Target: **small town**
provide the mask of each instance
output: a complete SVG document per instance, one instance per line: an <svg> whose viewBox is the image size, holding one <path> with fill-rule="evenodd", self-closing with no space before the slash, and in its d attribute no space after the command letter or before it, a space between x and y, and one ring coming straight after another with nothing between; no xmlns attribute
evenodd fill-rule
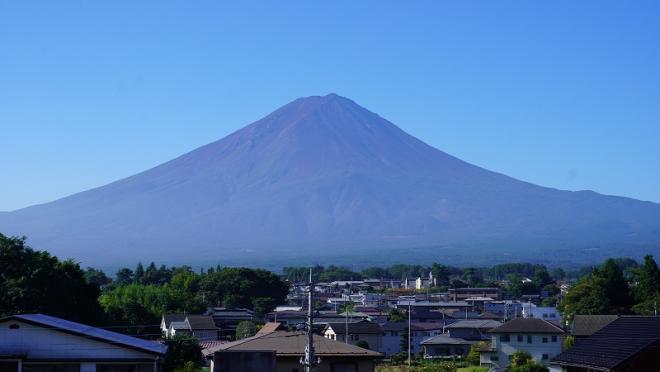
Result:
<svg viewBox="0 0 660 372"><path fill-rule="evenodd" d="M460 268L439 264L372 267L356 272L339 266L287 267L279 274L259 269L215 267L196 273L190 268L138 264L135 269L121 268L112 280L103 271L79 266L27 247L22 239L0 236L0 267L3 281L0 287L0 347L2 372L177 371L267 371L290 372L305 370L347 372L368 371L644 371L649 365L660 366L660 319L657 315L657 303L660 298L660 270L650 254L640 263L631 259L610 259L598 266L582 268L571 272L536 264L502 264L487 268ZM61 281L45 280L44 273Z"/></svg>

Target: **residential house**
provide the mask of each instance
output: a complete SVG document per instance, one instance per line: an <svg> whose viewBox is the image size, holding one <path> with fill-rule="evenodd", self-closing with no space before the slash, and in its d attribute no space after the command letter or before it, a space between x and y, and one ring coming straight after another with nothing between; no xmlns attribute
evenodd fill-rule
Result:
<svg viewBox="0 0 660 372"><path fill-rule="evenodd" d="M0 370L6 372L159 372L168 347L155 341L149 341L102 329L42 314L22 314L0 319Z"/></svg>
<svg viewBox="0 0 660 372"><path fill-rule="evenodd" d="M556 324L556 325L560 325L562 317L558 310L554 307L544 307L538 306L532 303L526 303L522 305L522 316L525 318L538 318L552 322Z"/></svg>
<svg viewBox="0 0 660 372"><path fill-rule="evenodd" d="M424 358L430 359L441 358L462 358L467 355L471 346L477 341L470 341L460 338L456 338L452 337L448 334L442 334L424 340L421 343L424 353Z"/></svg>
<svg viewBox="0 0 660 372"><path fill-rule="evenodd" d="M512 320L489 331L492 336L490 348L484 350L480 353L481 365L496 367L506 367L509 365L511 356L518 351L523 351L529 353L534 360L547 366L552 358L561 353L564 331L555 325L542 319L534 318L518 318Z"/></svg>
<svg viewBox="0 0 660 372"><path fill-rule="evenodd" d="M382 326L382 346L379 351L388 356L402 352L407 352L407 348L402 350L402 342L407 345L408 331L408 322L388 322ZM414 355L422 350L421 343L424 340L439 334L443 332L441 323L411 323L410 331L411 343L411 351Z"/></svg>
<svg viewBox="0 0 660 372"><path fill-rule="evenodd" d="M348 339L348 343L355 344L359 341L363 341L367 343L369 349L379 351L382 347L382 336L383 330L379 324L366 321L359 321L361 322L347 323L328 323L323 330L323 336L329 339L344 342Z"/></svg>
<svg viewBox="0 0 660 372"><path fill-rule="evenodd" d="M477 297L488 297L494 300L500 300L502 296L502 292L501 288L497 287L488 287L484 288L449 288L449 298L453 301L463 301L468 298Z"/></svg>
<svg viewBox="0 0 660 372"><path fill-rule="evenodd" d="M288 372L303 371L304 367L300 363L300 359L304 356L308 336L306 332L273 331L269 333L261 334L244 339L219 345L202 351L209 362L211 372L221 372L215 367L222 364L221 358L229 352L244 353L263 353L268 351L275 352L275 371L280 372ZM323 337L315 334L313 338L316 357L320 358L320 363L316 368L316 372L333 372L348 371L371 372L375 371L375 361L382 358L382 354L377 352ZM242 368L247 371L251 370L256 371L260 368Z"/></svg>
<svg viewBox="0 0 660 372"><path fill-rule="evenodd" d="M437 280L433 276L432 272L429 272L428 277L418 277L414 280L410 280L407 278L405 278L404 283L404 288L409 289L417 289L415 290L427 289L433 286L437 286Z"/></svg>
<svg viewBox="0 0 660 372"><path fill-rule="evenodd" d="M164 337L173 337L177 334L188 334L194 336L200 341L209 341L218 340L220 335L220 331L216 325L212 317L208 315L196 315L174 314L163 314L161 321L161 331Z"/></svg>
<svg viewBox="0 0 660 372"><path fill-rule="evenodd" d="M286 311L279 311L268 313L266 316L267 321L272 322L277 322L282 323L286 327L291 328L295 328L306 323L307 315L306 311L284 310Z"/></svg>
<svg viewBox="0 0 660 372"><path fill-rule="evenodd" d="M450 324L445 327L446 330L452 338L456 338L474 341L482 341L489 340L491 337L489 331L494 328L501 326L503 323L498 321L485 319L485 320L480 319L478 320L460 320Z"/></svg>
<svg viewBox="0 0 660 372"><path fill-rule="evenodd" d="M236 327L241 321L251 321L255 320L254 312L251 310L243 308L229 308L215 307L208 310L206 315L211 315L216 326L221 329L221 336L224 338L228 337L230 338L235 335Z"/></svg>
<svg viewBox="0 0 660 372"><path fill-rule="evenodd" d="M483 311L489 313L501 316L502 319L508 320L517 318L522 316L522 303L516 301L506 300L504 301L493 301L484 303L484 307Z"/></svg>
<svg viewBox="0 0 660 372"><path fill-rule="evenodd" d="M622 316L615 319L588 337L578 340L573 347L563 352L552 359L552 364L559 367L568 372L585 372L596 371L615 372L660 371L660 317L654 316Z"/></svg>

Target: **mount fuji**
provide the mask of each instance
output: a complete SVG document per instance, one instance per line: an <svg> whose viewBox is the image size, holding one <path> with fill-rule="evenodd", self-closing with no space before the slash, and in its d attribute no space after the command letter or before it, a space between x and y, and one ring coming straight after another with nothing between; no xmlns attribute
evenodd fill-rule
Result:
<svg viewBox="0 0 660 372"><path fill-rule="evenodd" d="M88 264L132 264L138 260L147 261L197 263L287 264L320 261L367 264L427 260L463 263L510 261L527 259L551 262L588 261L611 255L640 256L643 252L657 253L660 249L660 205L617 196L608 196L589 191L565 191L538 186L472 165L432 147L410 135L388 121L348 99L333 94L298 99L226 137L143 172L109 184L48 203L0 214L0 231L5 235L25 235L33 247L50 251L62 257L72 257Z"/></svg>

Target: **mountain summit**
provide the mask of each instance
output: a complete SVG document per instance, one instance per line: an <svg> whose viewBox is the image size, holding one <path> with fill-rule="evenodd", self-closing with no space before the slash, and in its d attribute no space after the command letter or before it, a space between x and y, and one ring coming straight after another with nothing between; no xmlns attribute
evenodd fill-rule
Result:
<svg viewBox="0 0 660 372"><path fill-rule="evenodd" d="M348 262L362 256L377 262L411 260L410 252L435 259L460 261L479 252L486 261L530 257L557 261L557 252L569 252L594 258L624 249L631 255L660 249L660 205L626 198L601 195L590 191L572 192L540 187L471 165L432 147L400 130L397 126L348 99L334 94L298 99L230 135L142 173L49 203L0 214L0 233L26 235L33 246L95 264L121 264L144 260L196 263L239 263L308 262L340 257Z"/></svg>

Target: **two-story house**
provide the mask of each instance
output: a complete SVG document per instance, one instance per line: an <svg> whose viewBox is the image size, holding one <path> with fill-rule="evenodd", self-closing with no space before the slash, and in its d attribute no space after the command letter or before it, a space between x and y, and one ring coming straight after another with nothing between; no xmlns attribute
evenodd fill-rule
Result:
<svg viewBox="0 0 660 372"><path fill-rule="evenodd" d="M369 349L376 351L380 350L382 347L382 338L383 330L379 324L367 321L359 321L361 322L345 323L328 323L323 330L323 335L324 337L332 340L344 342L348 339L348 343L355 344L359 341L363 341L367 343Z"/></svg>
<svg viewBox="0 0 660 372"><path fill-rule="evenodd" d="M518 351L523 351L529 353L534 360L547 366L552 358L561 353L564 331L560 328L550 322L536 318L517 318L490 330L491 338L491 343L490 347L481 351L480 357L481 365L495 367L507 367L510 363L511 356Z"/></svg>

